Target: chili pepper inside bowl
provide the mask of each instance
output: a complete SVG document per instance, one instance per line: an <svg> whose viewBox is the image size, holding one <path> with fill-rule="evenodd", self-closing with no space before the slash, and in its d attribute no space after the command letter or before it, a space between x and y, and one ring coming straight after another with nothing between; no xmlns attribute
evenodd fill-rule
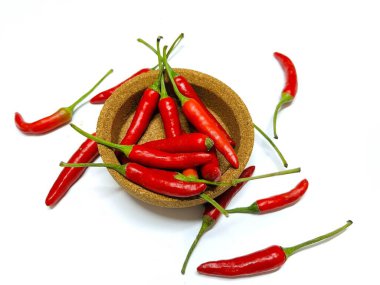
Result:
<svg viewBox="0 0 380 285"><path fill-rule="evenodd" d="M254 136L253 122L246 106L239 96L230 88L222 82L206 74L187 69L174 69L177 73L186 77L207 107L223 126L236 143L235 150L239 160L239 165L237 169L231 167L224 157L218 154L222 174L221 181L227 181L238 178L248 162L253 148ZM105 103L98 118L97 129L97 136L108 141L119 143L123 138L133 117L137 105L145 89L149 87L157 79L158 71L150 71L128 81L119 87ZM204 200L198 196L190 198L175 198L155 193L141 187L129 181L115 170L109 169L110 173L120 186L131 195L136 198L153 205L171 208L178 208L189 207L202 204ZM165 134L160 116L158 112L152 119L146 131L137 144L139 144L154 140L165 138ZM112 164L120 164L117 156L112 149L105 146L99 145L99 152L104 162ZM205 193L213 198L223 193L229 186L208 186ZM187 132L194 131L182 114L178 105L182 127ZM169 95L175 97L169 82L167 86Z"/></svg>

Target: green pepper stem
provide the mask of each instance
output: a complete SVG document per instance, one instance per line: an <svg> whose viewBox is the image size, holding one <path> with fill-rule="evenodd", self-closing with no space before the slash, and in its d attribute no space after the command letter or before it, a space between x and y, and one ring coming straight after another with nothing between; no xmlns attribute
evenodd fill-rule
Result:
<svg viewBox="0 0 380 285"><path fill-rule="evenodd" d="M172 52L177 46L184 37L184 35L182 32L176 39L173 43L169 49L168 54L168 58ZM157 65L150 69L154 70L158 68L159 66L159 64L157 64Z"/></svg>
<svg viewBox="0 0 380 285"><path fill-rule="evenodd" d="M258 206L257 202L254 202L254 203L247 207L240 207L231 209L227 209L227 212L231 214L232 213L242 213L259 214L260 212L260 210Z"/></svg>
<svg viewBox="0 0 380 285"><path fill-rule="evenodd" d="M342 232L343 231L353 223L351 220L348 220L345 225L331 232L313 239L307 241L291 247L283 248L287 258L289 257L300 250L304 248L332 237Z"/></svg>
<svg viewBox="0 0 380 285"><path fill-rule="evenodd" d="M159 73L160 83L160 99L167 98L168 96L166 89L165 82L163 74L164 70L163 61L162 63L162 58L160 50L159 40L157 40L157 52L160 69L160 75Z"/></svg>
<svg viewBox="0 0 380 285"><path fill-rule="evenodd" d="M277 105L274 113L273 122L273 126L274 138L277 139L278 139L276 123L277 123L277 116L280 109L284 104L291 102L294 98L293 96L288 93L282 93L282 95L281 99Z"/></svg>
<svg viewBox="0 0 380 285"><path fill-rule="evenodd" d="M285 168L289 167L288 166L288 164L281 152L278 148L265 132L255 124L254 123L254 128L268 141L275 150L279 156Z"/></svg>
<svg viewBox="0 0 380 285"><path fill-rule="evenodd" d="M70 163L60 162L60 166L63 167L72 167L76 168L87 167L104 167L115 170L116 171L122 175L125 176L125 165L112 164L102 163Z"/></svg>
<svg viewBox="0 0 380 285"><path fill-rule="evenodd" d="M71 113L74 112L75 107L81 102L97 88L106 78L107 77L113 72L113 69L110 69L93 87L87 92L78 99L71 105L68 107L67 108Z"/></svg>
<svg viewBox="0 0 380 285"><path fill-rule="evenodd" d="M72 123L69 125L79 133L84 136L98 143L121 151L128 157L133 148L133 145L122 145L113 143L100 138L95 136L91 134L86 132L78 127Z"/></svg>
<svg viewBox="0 0 380 285"><path fill-rule="evenodd" d="M276 176L286 175L288 174L297 173L301 171L301 168L292 168L294 169L290 169L282 171L255 176L249 177L244 178L234 179L228 182L220 181L221 182L212 181L190 177L188 177L178 172L175 176L176 179L187 182L191 182L204 183L208 185L218 186L225 185L230 186L234 186L242 182L253 180L254 180Z"/></svg>
<svg viewBox="0 0 380 285"><path fill-rule="evenodd" d="M205 193L201 193L199 196L206 201L216 208L217 210L225 216L228 217L229 215L227 211L217 202Z"/></svg>
<svg viewBox="0 0 380 285"><path fill-rule="evenodd" d="M209 217L210 216L205 215L202 220L202 224L200 229L189 250L187 254L180 273L185 274L186 268L189 260L193 252L199 241L206 231L207 231L214 225L215 221Z"/></svg>

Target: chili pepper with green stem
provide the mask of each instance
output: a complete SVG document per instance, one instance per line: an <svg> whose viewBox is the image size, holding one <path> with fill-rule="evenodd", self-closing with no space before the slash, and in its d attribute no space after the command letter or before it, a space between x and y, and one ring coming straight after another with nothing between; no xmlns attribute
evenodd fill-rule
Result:
<svg viewBox="0 0 380 285"><path fill-rule="evenodd" d="M345 225L329 233L291 247L285 247L274 245L262 250L246 255L226 260L212 261L204 263L198 266L197 271L202 274L224 277L234 277L254 275L273 271L281 267L288 259L291 256L302 249L331 238L339 234L353 223L350 219Z"/></svg>
<svg viewBox="0 0 380 285"><path fill-rule="evenodd" d="M307 190L309 185L308 180L304 179L296 185L293 189L285 193L280 194L258 200L249 206L247 207L242 207L226 210L230 213L245 213L262 214L282 209L291 205L297 202L304 195Z"/></svg>
<svg viewBox="0 0 380 285"><path fill-rule="evenodd" d="M185 273L188 262L193 252L199 241L206 231L210 230L218 220L221 214L217 209L210 204L206 204L203 214L202 220L202 224L200 229L188 252L182 267L181 272L183 274ZM215 199L224 209L236 194L247 182L243 182L231 187L222 194ZM250 166L241 173L240 178L253 176L252 175L254 171L256 167Z"/></svg>
<svg viewBox="0 0 380 285"><path fill-rule="evenodd" d="M68 107L63 107L51 115L31 123L25 122L22 116L17 111L15 114L15 122L18 129L25 134L32 135L39 135L47 133L52 131L68 123L72 120L73 114L77 105L83 101L107 76L113 72L112 68L87 92L83 95L71 105Z"/></svg>
<svg viewBox="0 0 380 285"><path fill-rule="evenodd" d="M279 111L281 107L285 104L291 103L296 95L298 86L297 73L294 65L290 58L283 54L275 52L274 57L278 60L282 67L284 71L286 78L286 82L284 87L282 91L281 98L275 109L273 120L273 126L274 136L276 139L278 138L276 125L277 121L277 116Z"/></svg>

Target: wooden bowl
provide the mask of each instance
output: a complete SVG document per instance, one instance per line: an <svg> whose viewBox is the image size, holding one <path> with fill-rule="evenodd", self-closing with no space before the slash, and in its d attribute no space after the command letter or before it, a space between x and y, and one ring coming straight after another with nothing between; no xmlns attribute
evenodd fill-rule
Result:
<svg viewBox="0 0 380 285"><path fill-rule="evenodd" d="M218 153L222 174L222 181L228 181L238 177L245 167L250 157L253 148L254 136L253 122L246 106L237 94L230 88L222 82L206 74L186 69L174 69L177 73L185 76L208 108L225 128L236 143L235 150L238 156L240 165L238 169L231 168L226 160ZM97 124L97 136L112 142L119 143L123 138L132 119L137 105L144 90L154 82L158 75L158 71L151 71L128 81L115 91L111 97L107 100L102 109ZM174 198L152 192L141 187L129 181L114 170L108 170L120 186L131 195L136 198L153 205L171 208L178 208L189 207L201 204L206 201L198 197L186 198ZM165 137L160 116L158 112L153 118L148 128L139 143ZM119 164L114 152L107 147L99 145L100 156L105 163ZM209 186L205 193L214 198L223 193L229 187L225 186ZM181 121L184 131L190 131L190 127L181 112ZM169 96L175 96L169 83L167 85Z"/></svg>

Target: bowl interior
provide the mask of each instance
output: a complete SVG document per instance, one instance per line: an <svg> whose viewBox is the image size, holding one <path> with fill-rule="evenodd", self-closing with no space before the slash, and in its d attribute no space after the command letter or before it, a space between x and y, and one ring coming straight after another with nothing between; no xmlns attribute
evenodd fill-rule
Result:
<svg viewBox="0 0 380 285"><path fill-rule="evenodd" d="M239 159L239 168L235 169L229 166L228 162L218 152L223 181L227 181L238 177L245 167L250 157L253 147L254 135L252 119L246 106L237 94L230 88L222 82L206 74L186 69L174 69L177 73L186 77L204 103L236 142L235 150ZM125 135L135 112L138 103L144 90L154 82L158 75L158 71L151 71L128 81L115 91L111 97L107 100L102 109L97 124L97 136L109 141L119 143ZM168 197L145 189L129 181L114 170L108 170L121 187L134 197L150 204L163 207L178 208L194 206L206 202L199 197L183 198ZM149 126L139 142L140 143L165 137L160 115L156 113L152 119ZM107 163L119 164L114 152L109 148L99 145L99 151L103 161ZM223 193L229 186L209 186L205 193L214 198ZM192 128L187 122L179 107L181 123L185 132L191 132ZM170 84L168 82L167 87L170 96L175 96Z"/></svg>

